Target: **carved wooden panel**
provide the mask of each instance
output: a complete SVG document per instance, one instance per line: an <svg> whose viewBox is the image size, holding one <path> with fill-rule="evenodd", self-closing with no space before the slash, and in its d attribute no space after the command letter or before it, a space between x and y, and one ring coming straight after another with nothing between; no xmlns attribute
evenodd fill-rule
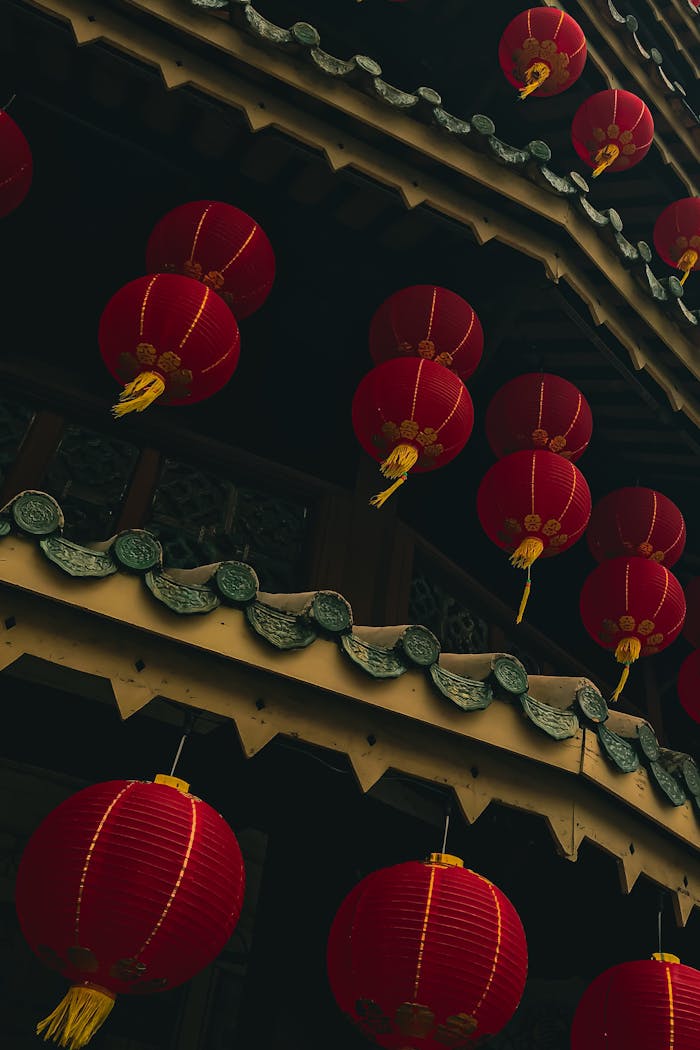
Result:
<svg viewBox="0 0 700 1050"><path fill-rule="evenodd" d="M450 653L480 653L488 651L489 628L487 623L432 578L427 567L418 566L418 574L412 578L409 605L409 622L427 627L439 638L443 652Z"/></svg>
<svg viewBox="0 0 700 1050"><path fill-rule="evenodd" d="M16 398L0 398L0 483L4 480L8 467L15 461L19 449L33 419L33 409Z"/></svg>
<svg viewBox="0 0 700 1050"><path fill-rule="evenodd" d="M66 518L66 537L80 544L108 538L114 532L120 507L140 453L136 447L114 437L104 435L74 424L69 424L49 466L42 487L56 499L64 510Z"/></svg>
<svg viewBox="0 0 700 1050"><path fill-rule="evenodd" d="M164 465L155 495L150 518L145 527L158 535L163 545L165 564L170 567L189 568L228 559L243 561L253 566L259 576L261 589L267 591L294 592L304 585L302 563L307 522L307 509L304 504L266 492L236 485L224 477L219 477L187 464L168 459Z"/></svg>

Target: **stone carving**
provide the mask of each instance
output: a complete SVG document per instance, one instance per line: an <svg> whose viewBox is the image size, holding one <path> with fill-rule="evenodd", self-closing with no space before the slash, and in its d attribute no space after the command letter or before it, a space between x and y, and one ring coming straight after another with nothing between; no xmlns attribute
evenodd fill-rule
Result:
<svg viewBox="0 0 700 1050"><path fill-rule="evenodd" d="M18 496L12 503L12 514L15 524L24 532L38 536L46 536L53 533L64 525L62 512L58 504L50 495L40 492L28 491Z"/></svg>
<svg viewBox="0 0 700 1050"><path fill-rule="evenodd" d="M312 627L301 619L256 601L245 608L246 619L256 633L280 650L287 650L304 648L312 643L316 639L316 634Z"/></svg>
<svg viewBox="0 0 700 1050"><path fill-rule="evenodd" d="M686 802L687 796L677 779L673 775L666 771L658 761L653 760L649 762L649 768L653 778L666 796L675 806L681 806Z"/></svg>
<svg viewBox="0 0 700 1050"><path fill-rule="evenodd" d="M118 566L109 552L94 551L57 536L51 536L40 540L40 547L48 559L58 566L69 575L76 577L89 577L102 578L118 572Z"/></svg>
<svg viewBox="0 0 700 1050"><path fill-rule="evenodd" d="M332 634L338 634L350 629L352 625L352 611L348 602L339 594L327 590L316 594L312 601L309 614L320 628Z"/></svg>
<svg viewBox="0 0 700 1050"><path fill-rule="evenodd" d="M576 699L579 707L584 716L590 721L596 724L602 723L607 720L609 713L607 704L602 695L598 690L588 684L578 689L576 695Z"/></svg>
<svg viewBox="0 0 700 1050"><path fill-rule="evenodd" d="M446 697L463 710L468 711L484 710L493 702L493 690L489 682L481 682L458 675L441 668L438 663L434 663L429 669L430 676L437 689Z"/></svg>
<svg viewBox="0 0 700 1050"><path fill-rule="evenodd" d="M398 644L409 661L420 667L428 667L436 662L440 654L440 645L433 633L423 626L415 625L407 628L400 638Z"/></svg>
<svg viewBox="0 0 700 1050"><path fill-rule="evenodd" d="M527 717L539 728L556 740L561 740L575 737L580 727L578 718L573 711L563 711L551 707L526 695L522 695L520 699L522 708Z"/></svg>
<svg viewBox="0 0 700 1050"><path fill-rule="evenodd" d="M527 693L528 685L528 676L521 664L511 657L501 656L494 661L492 672L494 680L504 691L510 694L520 696Z"/></svg>
<svg viewBox="0 0 700 1050"><path fill-rule="evenodd" d="M639 757L637 751L631 743L607 728L604 724L599 724L597 728L598 739L608 757L619 770L624 773L630 773L636 771L639 767Z"/></svg>
<svg viewBox="0 0 700 1050"><path fill-rule="evenodd" d="M185 585L174 580L165 573L154 573L149 571L145 575L145 584L154 597L173 611L181 615L203 613L210 612L220 604L220 600L211 587L199 585Z"/></svg>
<svg viewBox="0 0 700 1050"><path fill-rule="evenodd" d="M373 677L379 679L396 678L404 674L408 668L401 661L393 650L377 647L365 642L350 634L340 635L340 643L344 651L356 664Z"/></svg>
<svg viewBox="0 0 700 1050"><path fill-rule="evenodd" d="M244 563L233 561L227 561L220 564L215 575L215 582L220 594L225 600L235 604L247 604L255 599L259 588L257 576L252 568Z"/></svg>
<svg viewBox="0 0 700 1050"><path fill-rule="evenodd" d="M162 565L162 550L160 544L152 534L143 530L130 530L120 534L116 539L112 547L112 554L124 569L143 573Z"/></svg>

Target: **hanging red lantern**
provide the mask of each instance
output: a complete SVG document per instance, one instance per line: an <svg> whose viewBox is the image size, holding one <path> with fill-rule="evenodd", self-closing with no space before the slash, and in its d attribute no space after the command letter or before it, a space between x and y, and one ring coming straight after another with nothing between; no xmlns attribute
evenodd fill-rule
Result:
<svg viewBox="0 0 700 1050"><path fill-rule="evenodd" d="M592 168L594 179L605 170L616 171L626 170L643 160L653 141L654 133L653 118L646 104L637 96L625 90L609 89L597 93L587 99L576 112L572 125L572 142L578 156Z"/></svg>
<svg viewBox="0 0 700 1050"><path fill-rule="evenodd" d="M453 371L465 381L475 372L482 355L484 340L483 332L478 316L468 302L450 290L432 285L415 285L399 290L383 302L372 318L369 331L369 350L376 364L398 357L412 356L434 361Z"/></svg>
<svg viewBox="0 0 700 1050"><path fill-rule="evenodd" d="M226 385L238 364L240 345L239 330L233 314L210 288L190 278L172 274L158 274L136 279L121 288L107 304L100 320L98 339L103 360L114 378L126 385L113 412L116 418L133 411L142 411L158 398L166 405L192 404L210 397Z"/></svg>
<svg viewBox="0 0 700 1050"><path fill-rule="evenodd" d="M484 476L477 493L477 512L482 527L491 541L511 555L511 565L527 570L527 579L516 621L521 623L530 592L530 568L538 557L554 557L571 547L582 535L588 523L591 510L591 495L585 478L574 464L547 450L514 452L495 463Z"/></svg>
<svg viewBox="0 0 700 1050"><path fill-rule="evenodd" d="M33 170L32 154L26 138L14 120L4 110L0 110L0 218L7 216L19 206L26 196L31 186Z"/></svg>
<svg viewBox="0 0 700 1050"><path fill-rule="evenodd" d="M72 983L64 1001L37 1028L37 1033L73 1050L84 1047L110 1013L117 995L150 993L182 984L212 962L230 938L241 911L245 880L242 856L235 836L223 818L205 802L188 793L188 785L173 776L157 776L155 782L115 781L97 784L76 793L48 815L33 834L21 858L17 876L16 903L21 929L28 943L41 960Z"/></svg>
<svg viewBox="0 0 700 1050"><path fill-rule="evenodd" d="M594 506L586 536L591 553L598 562L621 556L636 556L650 559L671 568L683 554L686 537L685 522L678 507L663 494L644 487L626 487L609 493Z"/></svg>
<svg viewBox="0 0 700 1050"><path fill-rule="evenodd" d="M534 7L519 13L508 25L501 36L498 55L500 65L508 81L519 89L521 100L534 93L540 98L559 94L574 83L582 73L587 57L586 40L582 29L572 17L559 9Z"/></svg>
<svg viewBox="0 0 700 1050"><path fill-rule="evenodd" d="M687 656L681 665L677 681L677 692L682 707L692 720L700 724L700 650L696 649Z"/></svg>
<svg viewBox="0 0 700 1050"><path fill-rule="evenodd" d="M640 557L619 557L600 563L586 579L580 596L580 611L584 626L594 641L606 649L614 651L616 660L623 665L622 675L611 700L618 699L629 673L629 666L641 656L653 655L669 646L681 632L685 616L685 599L679 581L662 564Z"/></svg>
<svg viewBox="0 0 700 1050"><path fill-rule="evenodd" d="M687 641L694 647L700 647L700 577L695 577L689 581L685 588L685 595L687 611L683 634Z"/></svg>
<svg viewBox="0 0 700 1050"><path fill-rule="evenodd" d="M486 878L464 868L461 859L444 854L434 854L424 863L408 861L370 874L356 886L342 904L330 931L327 954L329 980L336 1002L363 1033L381 1047L406 1050L444 1050L444 1046L468 1047L501 1030L513 1016L522 995L527 972L527 946L520 918L508 898Z"/></svg>
<svg viewBox="0 0 700 1050"><path fill-rule="evenodd" d="M590 408L582 393L572 384L559 376L543 373L528 373L515 377L499 389L489 404L485 419L486 436L493 452L499 458L518 450L533 449L548 450L574 462L578 460L589 444L592 432L592 417Z"/></svg>
<svg viewBox="0 0 700 1050"><path fill-rule="evenodd" d="M433 361L417 358L404 358L387 361L377 366L364 377L357 388L352 405L352 422L357 439L366 452L380 462L382 475L395 481L387 490L374 497L370 503L380 508L395 490L405 482L409 471L426 472L446 465L461 452L470 437L474 419L473 405L469 393L461 380Z"/></svg>
<svg viewBox="0 0 700 1050"><path fill-rule="evenodd" d="M700 197L688 197L676 201L664 209L657 219L654 227L653 238L656 251L668 265L683 272L679 283L684 284L690 272L698 267L700 256Z"/></svg>
<svg viewBox="0 0 700 1050"><path fill-rule="evenodd" d="M275 257L270 241L260 226L248 214L229 204L215 201L196 201L180 205L166 214L154 227L146 246L146 263L149 273L173 272L199 280L223 297L238 320L248 317L264 303L273 285L275 273Z"/></svg>
<svg viewBox="0 0 700 1050"><path fill-rule="evenodd" d="M649 960L630 961L613 967L600 974L584 992L574 1016L571 1034L571 1050L673 1050L700 1050L700 971L680 963L679 957L666 953L657 953Z"/></svg>

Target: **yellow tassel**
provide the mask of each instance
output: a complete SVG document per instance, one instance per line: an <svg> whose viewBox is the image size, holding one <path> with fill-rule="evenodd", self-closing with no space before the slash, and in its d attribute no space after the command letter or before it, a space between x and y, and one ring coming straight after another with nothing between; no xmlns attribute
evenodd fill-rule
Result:
<svg viewBox="0 0 700 1050"><path fill-rule="evenodd" d="M536 61L527 70L525 74L525 86L519 89L520 99L523 100L540 87L550 75L550 69L545 63Z"/></svg>
<svg viewBox="0 0 700 1050"><path fill-rule="evenodd" d="M381 474L388 478L398 478L407 473L415 464L419 457L418 451L414 446L405 444L398 444L389 455L380 465Z"/></svg>
<svg viewBox="0 0 700 1050"><path fill-rule="evenodd" d="M537 537L528 537L521 542L510 558L511 565L516 568L525 569L530 567L541 554L544 548L543 541Z"/></svg>
<svg viewBox="0 0 700 1050"><path fill-rule="evenodd" d="M119 398L119 402L112 407L112 415L116 418L120 418L129 412L141 412L161 396L165 389L165 382L159 374L147 371L141 373L132 381L125 386Z"/></svg>
<svg viewBox="0 0 700 1050"><path fill-rule="evenodd" d="M613 143L609 143L597 152L595 159L596 166L592 173L593 178L597 177L610 166L615 163L620 153L619 147Z"/></svg>
<svg viewBox="0 0 700 1050"><path fill-rule="evenodd" d="M50 1040L69 1050L80 1050L85 1047L110 1014L113 1007L115 997L107 990L89 985L71 987L62 1001L50 1015L38 1024L36 1029L37 1035L43 1035L44 1041Z"/></svg>
<svg viewBox="0 0 700 1050"><path fill-rule="evenodd" d="M369 501L370 505L374 506L380 509L391 496L396 491L407 481L407 474L404 473L401 477L392 484L389 488L374 496Z"/></svg>
<svg viewBox="0 0 700 1050"><path fill-rule="evenodd" d="M611 697L611 703L617 702L623 690L629 676L629 665L634 662L639 658L641 651L641 643L637 638L631 637L627 637L622 639L618 644L615 651L615 657L618 662L624 665L617 685Z"/></svg>
<svg viewBox="0 0 700 1050"><path fill-rule="evenodd" d="M693 249L687 249L682 255L678 261L677 268L683 271L683 275L679 282L683 285L687 279L689 274L699 259L698 252Z"/></svg>
<svg viewBox="0 0 700 1050"><path fill-rule="evenodd" d="M529 598L531 590L531 578L530 569L528 566L527 575L527 579L524 588L521 600L516 619L516 624L520 624L522 622L524 614Z"/></svg>

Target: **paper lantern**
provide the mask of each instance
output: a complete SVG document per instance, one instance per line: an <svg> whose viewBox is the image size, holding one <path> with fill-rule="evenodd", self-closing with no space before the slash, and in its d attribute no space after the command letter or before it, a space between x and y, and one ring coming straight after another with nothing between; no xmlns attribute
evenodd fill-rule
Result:
<svg viewBox="0 0 700 1050"><path fill-rule="evenodd" d="M667 264L683 272L679 283L684 284L690 272L698 267L700 255L700 197L688 197L676 201L663 210L657 219L654 227L653 238L656 251Z"/></svg>
<svg viewBox="0 0 700 1050"><path fill-rule="evenodd" d="M443 854L433 854L427 862L406 862L372 873L359 883L342 904L330 931L327 953L329 982L338 1005L363 1034L382 1047L405 1050L444 1050L444 1046L469 1047L498 1032L509 1022L522 996L527 972L527 946L521 922L510 900L486 878L464 868L460 859Z"/></svg>
<svg viewBox="0 0 700 1050"><path fill-rule="evenodd" d="M652 959L627 962L610 968L596 978L583 994L573 1019L570 1050L700 1050L700 971L682 964L675 955L656 953Z"/></svg>
<svg viewBox="0 0 700 1050"><path fill-rule="evenodd" d="M606 170L621 171L626 170L640 162L648 151L653 141L654 133L653 119L647 106L639 97L627 91L615 89L609 89L597 93L587 99L576 112L572 125L572 141L578 156L594 169L592 175L596 177Z"/></svg>
<svg viewBox="0 0 700 1050"><path fill-rule="evenodd" d="M25 198L31 186L33 170L32 154L26 138L14 120L4 110L0 110L0 218L7 216L19 206Z"/></svg>
<svg viewBox="0 0 700 1050"><path fill-rule="evenodd" d="M573 463L549 451L516 451L495 463L484 476L477 493L477 512L482 527L491 541L511 555L511 565L527 570L528 575L516 622L521 622L530 593L530 568L537 558L553 557L570 548L582 535L588 523L591 510L591 495L585 478Z"/></svg>
<svg viewBox="0 0 700 1050"><path fill-rule="evenodd" d="M543 373L528 373L515 377L499 389L489 404L485 419L486 435L493 452L499 458L518 450L533 449L548 450L574 462L580 457L587 447L592 433L592 417L590 408L582 393L572 384L559 376Z"/></svg>
<svg viewBox="0 0 700 1050"><path fill-rule="evenodd" d="M546 97L560 93L573 84L582 73L586 61L587 51L585 37L581 28L571 16L557 9L534 7L519 13L507 26L501 37L498 55L500 65L508 81L518 88L522 99L533 93L538 97Z"/></svg>
<svg viewBox="0 0 700 1050"><path fill-rule="evenodd" d="M359 442L365 451L379 462L382 475L395 481L388 489L371 500L372 505L380 507L393 492L406 481L409 471L426 472L446 465L463 449L471 434L474 418L473 405L467 389L458 377L433 361L417 358L398 358L379 364L363 378L356 391L352 405L352 424Z"/></svg>
<svg viewBox="0 0 700 1050"><path fill-rule="evenodd" d="M240 338L236 320L223 301L207 286L191 278L172 274L158 274L137 279L122 287L107 304L100 320L98 338L102 357L111 375L125 386L113 414L118 417L133 411L142 411L157 399L168 405L192 404L212 396L226 385L239 362Z"/></svg>
<svg viewBox="0 0 700 1050"><path fill-rule="evenodd" d="M663 494L644 487L627 487L610 492L594 506L586 536L591 553L598 562L621 556L635 556L652 559L671 568L683 554L686 537L685 522L678 507Z"/></svg>
<svg viewBox="0 0 700 1050"><path fill-rule="evenodd" d="M612 699L617 700L627 679L630 665L640 657L656 654L671 644L681 632L685 617L685 598L679 582L667 568L652 560L638 557L619 557L600 563L586 579L580 596L580 611L584 626L592 638L605 649L614 651L616 660L623 665L623 672Z"/></svg>
<svg viewBox="0 0 700 1050"><path fill-rule="evenodd" d="M683 631L683 634L689 643L695 647L700 647L700 577L696 577L691 579L685 587L686 610L686 618Z"/></svg>
<svg viewBox="0 0 700 1050"><path fill-rule="evenodd" d="M224 819L206 803L188 793L188 785L174 777L158 776L155 782L113 781L92 785L69 798L48 815L33 834L21 858L17 876L16 905L23 936L40 959L72 983L66 998L37 1028L37 1033L73 1050L83 1048L108 1015L118 994L148 994L184 983L214 960L230 938L240 914L244 889L244 866L236 838Z"/></svg>
<svg viewBox="0 0 700 1050"><path fill-rule="evenodd" d="M146 265L149 272L173 272L199 280L223 297L238 320L248 317L264 303L273 285L275 274L275 258L270 241L260 226L248 214L229 204L215 201L194 201L177 207L166 214L155 226L148 241L146 251Z"/></svg>
<svg viewBox="0 0 700 1050"><path fill-rule="evenodd" d="M678 675L677 684L678 696L682 707L692 720L700 725L700 650L696 649L687 656L681 665Z"/></svg>
<svg viewBox="0 0 700 1050"><path fill-rule="evenodd" d="M370 324L369 335L369 350L376 364L393 358L411 356L434 361L453 371L465 381L475 372L482 355L484 339L480 321L471 305L458 295L447 289L431 285L417 285L402 289L385 300L375 313Z"/></svg>

